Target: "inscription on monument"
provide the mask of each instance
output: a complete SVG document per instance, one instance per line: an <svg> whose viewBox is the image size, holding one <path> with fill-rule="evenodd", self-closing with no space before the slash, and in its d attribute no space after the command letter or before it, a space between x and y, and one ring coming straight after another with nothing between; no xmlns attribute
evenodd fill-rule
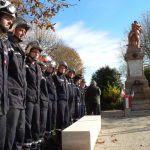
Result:
<svg viewBox="0 0 150 150"><path fill-rule="evenodd" d="M143 72L142 68L143 64L142 60L129 60L128 63L130 74L130 76L142 76L142 72Z"/></svg>
<svg viewBox="0 0 150 150"><path fill-rule="evenodd" d="M134 86L145 85L138 80L135 80L133 84L131 85Z"/></svg>
<svg viewBox="0 0 150 150"><path fill-rule="evenodd" d="M137 88L139 89L135 89L134 94L134 98L139 98L137 99L144 98L144 93L143 88Z"/></svg>

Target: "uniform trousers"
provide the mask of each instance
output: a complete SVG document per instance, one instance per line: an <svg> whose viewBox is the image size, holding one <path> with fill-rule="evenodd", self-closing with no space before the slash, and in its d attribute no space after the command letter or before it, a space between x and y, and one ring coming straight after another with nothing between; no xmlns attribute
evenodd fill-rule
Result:
<svg viewBox="0 0 150 150"><path fill-rule="evenodd" d="M38 144L39 137L40 131L40 104L38 103L27 102L26 105L25 115L26 119L25 126L25 136L24 145L23 143L24 150L28 150L28 149L30 150L30 146L32 150L32 146L30 145L34 145L35 149Z"/></svg>
<svg viewBox="0 0 150 150"><path fill-rule="evenodd" d="M75 101L73 101L72 106L72 116L74 121L75 116L75 112L76 114L75 109Z"/></svg>
<svg viewBox="0 0 150 150"><path fill-rule="evenodd" d="M50 138L53 134L56 123L57 111L57 101L55 100L56 101L49 100L48 105L47 120L46 130L45 135L46 138Z"/></svg>
<svg viewBox="0 0 150 150"><path fill-rule="evenodd" d="M80 117L81 119L84 115L85 111L85 105L80 105Z"/></svg>
<svg viewBox="0 0 150 150"><path fill-rule="evenodd" d="M71 125L73 122L73 103L68 103L69 115L68 125Z"/></svg>
<svg viewBox="0 0 150 150"><path fill-rule="evenodd" d="M5 141L6 131L6 115L0 115L0 150L3 150L4 148Z"/></svg>
<svg viewBox="0 0 150 150"><path fill-rule="evenodd" d="M25 110L23 109L10 108L7 114L7 122L6 133L5 148L3 149L8 150L20 150L22 149L23 141L24 143L25 127Z"/></svg>
<svg viewBox="0 0 150 150"><path fill-rule="evenodd" d="M64 100L58 100L57 107L57 116L56 127L56 131L61 131L67 127L68 127L69 112L68 111L68 102Z"/></svg>
<svg viewBox="0 0 150 150"><path fill-rule="evenodd" d="M98 103L97 108L98 106L97 115L100 115L100 104L99 105Z"/></svg>
<svg viewBox="0 0 150 150"><path fill-rule="evenodd" d="M39 139L40 141L38 142L42 142L43 140L43 138L45 134L46 129L47 117L48 108L41 108L40 113L41 111L40 118L40 132Z"/></svg>
<svg viewBox="0 0 150 150"><path fill-rule="evenodd" d="M89 115L90 115L89 110L89 102L86 102L86 114Z"/></svg>
<svg viewBox="0 0 150 150"><path fill-rule="evenodd" d="M80 117L80 103L74 103L76 104L75 107L76 120L78 120Z"/></svg>

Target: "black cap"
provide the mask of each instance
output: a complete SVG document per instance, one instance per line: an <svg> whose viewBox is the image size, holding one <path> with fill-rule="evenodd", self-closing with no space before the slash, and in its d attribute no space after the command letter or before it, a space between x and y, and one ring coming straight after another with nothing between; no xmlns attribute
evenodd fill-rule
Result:
<svg viewBox="0 0 150 150"><path fill-rule="evenodd" d="M78 74L73 78L78 79L82 79L82 77L83 79L82 74Z"/></svg>

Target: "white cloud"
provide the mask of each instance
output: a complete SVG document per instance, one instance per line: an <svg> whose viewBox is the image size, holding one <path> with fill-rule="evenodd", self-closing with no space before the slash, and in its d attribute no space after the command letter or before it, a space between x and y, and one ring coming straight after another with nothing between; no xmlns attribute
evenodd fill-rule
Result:
<svg viewBox="0 0 150 150"><path fill-rule="evenodd" d="M93 72L95 72L98 68L103 66L108 65L111 67L117 67L118 63L118 59L117 57L118 53L117 49L119 41L119 39L113 38L115 39L110 38L110 34L112 34L108 31L101 31L103 30L98 31L94 31L93 28L85 28L83 22L77 22L76 24L63 28L61 27L61 23L58 23L55 28L58 35L62 37L68 45L76 49L84 63L84 65L87 69L87 73L85 75L85 79L87 75L87 77L89 81Z"/></svg>

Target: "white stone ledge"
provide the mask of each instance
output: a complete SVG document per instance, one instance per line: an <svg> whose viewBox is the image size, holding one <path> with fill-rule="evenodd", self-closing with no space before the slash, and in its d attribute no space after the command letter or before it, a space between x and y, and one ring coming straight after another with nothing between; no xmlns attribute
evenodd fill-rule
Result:
<svg viewBox="0 0 150 150"><path fill-rule="evenodd" d="M85 116L80 119L76 122L64 130L62 132L62 150L93 150L96 140L101 129L101 116L99 115L92 115L88 116Z"/></svg>

